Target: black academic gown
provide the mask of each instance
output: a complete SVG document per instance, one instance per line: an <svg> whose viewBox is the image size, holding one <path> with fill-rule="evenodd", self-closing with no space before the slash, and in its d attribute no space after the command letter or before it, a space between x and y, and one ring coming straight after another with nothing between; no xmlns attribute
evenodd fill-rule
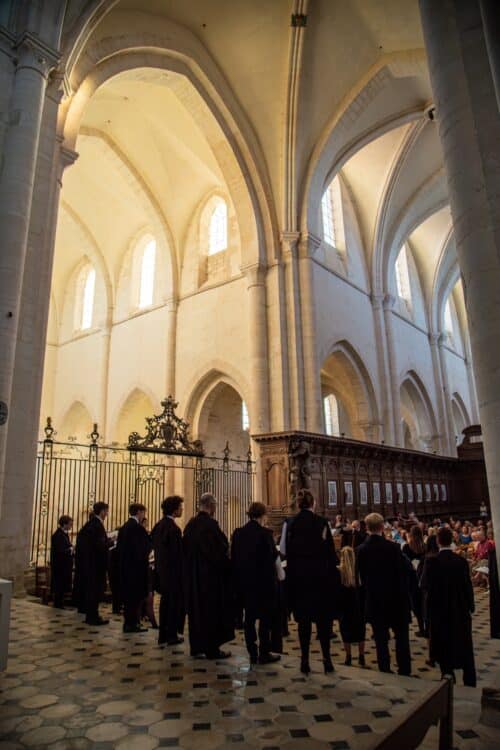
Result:
<svg viewBox="0 0 500 750"><path fill-rule="evenodd" d="M183 541L186 605L189 622L189 635L192 654L205 654L211 656L219 650L220 646L234 638L234 612L231 585L231 572L228 551L229 547L227 538L214 518L202 511L189 521L184 531Z"/></svg>
<svg viewBox="0 0 500 750"><path fill-rule="evenodd" d="M183 632L185 615L184 574L184 560L183 555L182 532L174 519L167 516L159 521L154 527L151 535L154 550L155 566L154 582L155 588L161 595L160 610L160 638L175 638L177 634Z"/></svg>
<svg viewBox="0 0 500 750"><path fill-rule="evenodd" d="M427 595L427 610L429 629L431 659L439 663L444 674L455 669L464 669L464 680L468 671L474 673L474 663L471 615L474 611L474 597L468 564L465 559L456 554L451 550L442 550L437 556L429 558L425 561L421 584Z"/></svg>
<svg viewBox="0 0 500 750"><path fill-rule="evenodd" d="M489 580L490 598L490 634L491 638L500 638L500 586L496 553L495 548L488 553Z"/></svg>
<svg viewBox="0 0 500 750"><path fill-rule="evenodd" d="M308 620L315 622L330 621L340 616L340 577L337 567L338 562L330 529L326 519L308 510L301 510L296 516L287 522L287 532L286 547L289 605L297 621Z"/></svg>
<svg viewBox="0 0 500 750"><path fill-rule="evenodd" d="M236 597L239 605L258 619L263 617L271 621L278 604L278 582L275 561L278 554L272 536L267 529L261 526L257 521L251 520L244 526L235 530L232 538L231 551L231 558Z"/></svg>
<svg viewBox="0 0 500 750"><path fill-rule="evenodd" d="M51 541L50 563L51 569L51 591L55 599L60 601L64 594L71 591L72 586L73 550L69 535L59 527L52 536Z"/></svg>
<svg viewBox="0 0 500 750"><path fill-rule="evenodd" d="M108 541L104 525L98 517L92 516L89 520L79 531L77 537L75 556L75 562L76 566L74 587L75 601L80 611L86 612L89 617L95 616L99 602L102 600L105 591L108 555Z"/></svg>
<svg viewBox="0 0 500 750"><path fill-rule="evenodd" d="M358 573L364 590L365 619L376 629L399 628L408 624L410 620L410 595L409 588L408 563L403 557L399 544L392 542L377 534L372 534L358 547L356 556Z"/></svg>
<svg viewBox="0 0 500 750"><path fill-rule="evenodd" d="M145 529L136 519L131 517L119 530L117 541L117 550L120 574L120 587L124 603L137 606L148 596L149 555L151 550L151 541L148 533Z"/></svg>

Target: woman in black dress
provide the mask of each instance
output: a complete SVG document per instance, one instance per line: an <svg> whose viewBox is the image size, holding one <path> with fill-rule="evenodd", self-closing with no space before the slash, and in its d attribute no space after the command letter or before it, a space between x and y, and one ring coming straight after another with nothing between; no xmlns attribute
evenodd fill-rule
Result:
<svg viewBox="0 0 500 750"><path fill-rule="evenodd" d="M337 568L337 560L330 528L326 519L314 513L314 498L310 490L299 490L296 500L301 511L286 523L286 549L288 588L290 599L290 607L298 626L299 639L301 648L301 673L310 674L309 656L312 622L316 624L322 652L325 673L332 672L334 668L330 657L330 638L333 619L339 614L335 611L339 600L339 574Z"/></svg>
<svg viewBox="0 0 500 750"><path fill-rule="evenodd" d="M420 581L422 573L425 556L425 548L422 529L417 524L411 527L407 543L403 544L402 551L412 565L412 570L410 576L410 594L412 610L417 620L419 629L417 635L421 637L426 637L424 620L422 594L420 587Z"/></svg>
<svg viewBox="0 0 500 750"><path fill-rule="evenodd" d="M356 570L355 553L352 547L343 547L340 553L340 564L338 568L340 575L342 602L342 612L339 623L341 635L346 656L345 661L345 666L351 666L352 662L351 644L358 644L359 654L359 665L365 668L365 623L363 613L364 609L362 599L362 592Z"/></svg>

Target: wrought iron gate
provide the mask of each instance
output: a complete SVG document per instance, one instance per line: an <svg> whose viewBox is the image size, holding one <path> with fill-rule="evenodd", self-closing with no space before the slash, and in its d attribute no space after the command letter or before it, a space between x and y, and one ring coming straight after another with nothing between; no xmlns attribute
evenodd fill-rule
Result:
<svg viewBox="0 0 500 750"><path fill-rule="evenodd" d="M95 501L103 501L109 503L108 530L115 529L122 525L128 517L128 507L131 502L140 502L146 506L150 528L161 518L161 502L167 494L179 494L184 497L187 511L196 509L199 497L204 492L213 492L218 502L216 517L225 533L230 535L234 529L245 522L247 509L254 496L255 465L249 454L246 460L231 459L229 445L225 448L221 457L207 457L203 455L170 454L143 450L139 447L133 450L99 444L99 436L95 425L88 445L55 441L53 427L48 419L45 440L40 442L37 457L31 553L31 565L35 567L47 567L50 557L50 539L60 516L66 514L73 518L73 536L85 521Z"/></svg>

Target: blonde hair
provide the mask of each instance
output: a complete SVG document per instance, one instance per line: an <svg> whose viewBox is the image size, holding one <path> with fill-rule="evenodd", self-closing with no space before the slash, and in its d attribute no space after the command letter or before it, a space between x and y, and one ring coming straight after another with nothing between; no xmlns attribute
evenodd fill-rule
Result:
<svg viewBox="0 0 500 750"><path fill-rule="evenodd" d="M355 588L358 585L355 562L355 554L353 548L347 545L340 550L340 564L338 567L340 574L342 586Z"/></svg>
<svg viewBox="0 0 500 750"><path fill-rule="evenodd" d="M380 514L376 513L371 513L366 516L365 521L368 531L372 533L377 533L384 530L384 519Z"/></svg>

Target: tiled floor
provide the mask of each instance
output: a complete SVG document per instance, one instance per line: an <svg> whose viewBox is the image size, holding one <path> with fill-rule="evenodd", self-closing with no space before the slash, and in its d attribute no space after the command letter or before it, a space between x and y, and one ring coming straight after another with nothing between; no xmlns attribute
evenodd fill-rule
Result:
<svg viewBox="0 0 500 750"><path fill-rule="evenodd" d="M286 645L287 654L278 665L250 668L240 634L230 660L215 663L190 659L186 647L160 648L155 644L156 631L135 635L122 635L120 618L113 617L109 627L87 628L73 610L60 612L27 600L14 601L9 668L0 678L0 747L4 750L45 747L55 750L119 748L123 750L147 750L159 747L193 748L197 750L278 750L354 750L367 748L402 716L439 675L425 665L425 641L412 637L415 679L379 674L374 667L374 649L368 645L368 670L338 666L334 675L323 676L318 648L314 646L311 675L306 679L298 672L298 653L294 627ZM455 746L472 750L499 750L500 733L478 724L480 689L500 666L500 642L488 639L488 604L485 595L478 597L478 610L474 622L479 679L478 689L457 687L455 695ZM421 747L437 749L436 730L432 728ZM333 642L334 661L342 663L338 641Z"/></svg>

